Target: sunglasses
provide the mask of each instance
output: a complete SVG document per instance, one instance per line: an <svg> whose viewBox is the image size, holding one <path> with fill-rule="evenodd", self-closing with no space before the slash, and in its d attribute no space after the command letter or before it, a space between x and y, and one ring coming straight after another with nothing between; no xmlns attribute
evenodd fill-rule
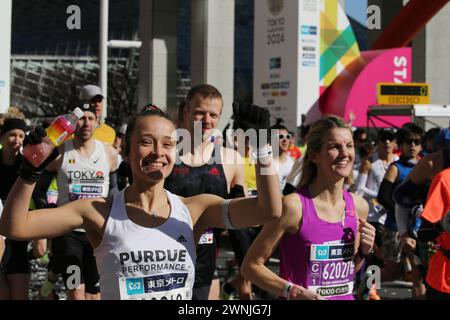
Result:
<svg viewBox="0 0 450 320"><path fill-rule="evenodd" d="M291 139L292 137L293 136L289 134L283 135L285 134L279 134L279 136L278 136L280 140L287 139Z"/></svg>
<svg viewBox="0 0 450 320"><path fill-rule="evenodd" d="M411 145L414 143L417 147L417 145L421 145L421 140L419 139L406 139L405 142L406 144Z"/></svg>
<svg viewBox="0 0 450 320"><path fill-rule="evenodd" d="M380 136L379 141L384 142L390 141L391 142L395 140L395 137L385 136L382 137L381 138Z"/></svg>
<svg viewBox="0 0 450 320"><path fill-rule="evenodd" d="M93 103L98 103L102 102L103 98L102 96L96 96L92 98L91 101Z"/></svg>

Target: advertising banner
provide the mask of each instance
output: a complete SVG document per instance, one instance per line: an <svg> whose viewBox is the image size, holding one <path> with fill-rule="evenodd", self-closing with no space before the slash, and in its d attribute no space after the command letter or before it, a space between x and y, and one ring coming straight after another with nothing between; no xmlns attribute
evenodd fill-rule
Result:
<svg viewBox="0 0 450 320"><path fill-rule="evenodd" d="M254 104L269 108L272 115L277 118L282 118L288 128L293 130L297 127L298 75L298 49L299 1L287 0L262 0L255 1L254 48L254 95L253 100Z"/></svg>
<svg viewBox="0 0 450 320"><path fill-rule="evenodd" d="M333 82L346 67L359 57L360 53L354 34L344 10L340 6L338 0L263 0L255 2L254 85L254 103L259 105L268 107L273 116L283 119L287 127L295 132L296 128L302 124L302 115L306 115L313 109L317 109L320 96Z"/></svg>

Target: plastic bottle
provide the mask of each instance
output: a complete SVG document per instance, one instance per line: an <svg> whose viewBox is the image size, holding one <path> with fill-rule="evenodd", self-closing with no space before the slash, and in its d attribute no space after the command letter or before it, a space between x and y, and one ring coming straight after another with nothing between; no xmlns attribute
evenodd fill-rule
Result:
<svg viewBox="0 0 450 320"><path fill-rule="evenodd" d="M75 130L77 122L83 115L83 111L79 108L75 108L72 113L58 116L46 130L47 136L43 138L41 144L28 144L23 150L24 157L35 167L39 167L48 156L52 153L54 148L59 146L69 138Z"/></svg>

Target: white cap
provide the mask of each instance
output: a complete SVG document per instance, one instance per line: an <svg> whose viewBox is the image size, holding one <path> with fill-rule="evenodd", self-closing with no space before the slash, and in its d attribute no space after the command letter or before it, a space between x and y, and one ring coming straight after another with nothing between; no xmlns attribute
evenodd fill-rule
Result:
<svg viewBox="0 0 450 320"><path fill-rule="evenodd" d="M97 96L101 96L103 97L100 87L99 87L95 85L87 85L83 87L80 92L79 99L84 102L86 102L90 101L93 97Z"/></svg>
<svg viewBox="0 0 450 320"><path fill-rule="evenodd" d="M78 107L74 109L73 112L79 119L83 117L84 113L79 107Z"/></svg>

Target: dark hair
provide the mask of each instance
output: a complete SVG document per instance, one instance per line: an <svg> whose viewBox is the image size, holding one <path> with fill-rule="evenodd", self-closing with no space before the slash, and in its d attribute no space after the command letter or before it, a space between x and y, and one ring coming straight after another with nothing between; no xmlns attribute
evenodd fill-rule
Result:
<svg viewBox="0 0 450 320"><path fill-rule="evenodd" d="M222 95L219 90L215 87L211 85L207 84L201 84L191 88L187 95L186 100L186 104L189 108L191 102L196 95L200 95L203 99L210 98L208 99L213 99L218 98L223 100Z"/></svg>
<svg viewBox="0 0 450 320"><path fill-rule="evenodd" d="M277 125L272 125L274 126L270 127L270 130L284 130L288 132L289 133L290 133L288 129L283 125L279 124L275 124Z"/></svg>
<svg viewBox="0 0 450 320"><path fill-rule="evenodd" d="M425 133L424 140L426 141L431 140L433 141L434 139L440 132L441 131L440 128L435 127L430 129Z"/></svg>
<svg viewBox="0 0 450 320"><path fill-rule="evenodd" d="M419 126L413 123L408 123L402 126L402 127L396 134L397 143L400 145L404 143L409 136L413 134L417 135L422 139L424 133L422 128Z"/></svg>
<svg viewBox="0 0 450 320"><path fill-rule="evenodd" d="M377 141L377 142L382 141L385 139L388 139L392 141L396 139L396 135L394 131L395 130L389 129L382 129L378 132Z"/></svg>
<svg viewBox="0 0 450 320"><path fill-rule="evenodd" d="M127 156L129 155L131 142L131 136L134 131L136 124L137 120L142 117L146 117L153 116L161 117L172 122L173 122L169 115L156 106L149 104L142 109L139 113L134 115L128 120L127 124L127 128L125 136L125 144L124 155Z"/></svg>
<svg viewBox="0 0 450 320"><path fill-rule="evenodd" d="M357 142L360 136L364 134L368 135L366 130L362 128L359 128L357 129L353 132L353 138L355 142Z"/></svg>
<svg viewBox="0 0 450 320"><path fill-rule="evenodd" d="M375 148L373 144L369 142L365 142L358 148L358 152L360 157L363 158L367 157L370 153L374 151Z"/></svg>

